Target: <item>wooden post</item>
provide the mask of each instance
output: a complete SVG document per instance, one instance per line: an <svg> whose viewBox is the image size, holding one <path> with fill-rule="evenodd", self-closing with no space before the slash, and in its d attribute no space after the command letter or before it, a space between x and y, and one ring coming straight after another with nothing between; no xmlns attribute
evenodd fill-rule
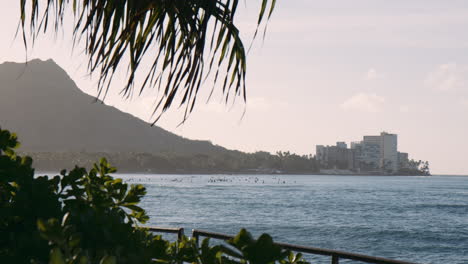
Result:
<svg viewBox="0 0 468 264"><path fill-rule="evenodd" d="M339 257L335 255L332 255L332 257L331 264L339 264Z"/></svg>

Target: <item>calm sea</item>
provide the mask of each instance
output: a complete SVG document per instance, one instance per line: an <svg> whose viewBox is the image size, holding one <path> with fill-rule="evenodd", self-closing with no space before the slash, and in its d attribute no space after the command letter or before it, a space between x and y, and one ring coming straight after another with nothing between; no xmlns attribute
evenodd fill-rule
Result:
<svg viewBox="0 0 468 264"><path fill-rule="evenodd" d="M315 176L267 175L258 176L190 175L136 175L120 174L116 175L131 183L140 183L146 185L148 193L142 205L149 212L151 225L167 227L184 227L188 231L193 228L231 234L237 233L240 228L246 228L256 236L266 232L272 235L276 241L354 252L370 255L424 263L441 263L468 264L468 177L433 176L425 177ZM329 259L313 258L314 263L329 263Z"/></svg>

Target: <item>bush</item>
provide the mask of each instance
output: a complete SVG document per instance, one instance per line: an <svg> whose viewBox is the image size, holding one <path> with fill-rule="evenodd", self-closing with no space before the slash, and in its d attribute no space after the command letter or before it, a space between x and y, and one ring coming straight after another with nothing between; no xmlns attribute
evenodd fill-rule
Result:
<svg viewBox="0 0 468 264"><path fill-rule="evenodd" d="M114 179L110 174L117 171L104 158L90 170L76 167L69 172L64 170L55 177L41 176L36 178L31 158L18 156L15 151L19 145L16 135L0 128L0 263L26 263L77 264L98 263L102 264L125 263L182 263L225 264L242 263L260 264L279 263L283 264L294 263L304 263L300 254L296 255L275 245L270 236L265 234L254 240L248 232L243 230L226 245L209 246L209 239L205 239L199 248L196 240L185 237L179 241L171 243L151 233L139 224L143 224L149 219L144 210L137 205L146 193L145 187L141 185L128 185L120 179Z"/></svg>

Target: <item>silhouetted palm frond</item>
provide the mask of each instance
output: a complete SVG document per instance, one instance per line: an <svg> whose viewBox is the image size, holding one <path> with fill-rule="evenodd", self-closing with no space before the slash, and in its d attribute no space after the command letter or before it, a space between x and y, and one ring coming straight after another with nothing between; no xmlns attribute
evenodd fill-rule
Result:
<svg viewBox="0 0 468 264"><path fill-rule="evenodd" d="M151 58L152 65L148 71L144 73L145 78L141 85L139 92L148 87L157 87L162 92L154 112L162 115L173 103L176 95L180 95L180 105L186 106L185 117L193 110L198 92L202 83L211 73L215 83L222 81L222 90L227 103L230 95L243 96L245 101L246 51L234 21L239 0L42 0L21 0L21 21L25 46L29 37L34 40L41 32L46 32L52 27L55 32L61 27L66 13L71 7L75 16L74 27L74 40L84 39L89 60L88 65L90 72L99 72L98 92L105 97L118 66L128 64L129 70L128 79L122 93L126 96L130 96L135 87L135 77L143 57ZM276 0L261 0L257 28L271 16Z"/></svg>

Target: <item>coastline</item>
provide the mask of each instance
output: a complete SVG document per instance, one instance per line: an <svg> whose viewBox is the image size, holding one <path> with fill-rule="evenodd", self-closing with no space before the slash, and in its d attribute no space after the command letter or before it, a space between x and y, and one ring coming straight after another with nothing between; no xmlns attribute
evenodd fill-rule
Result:
<svg viewBox="0 0 468 264"><path fill-rule="evenodd" d="M191 172L183 171L160 171L156 172L152 171L144 171L122 170L117 170L116 175L122 174L129 175L156 175L154 176L163 175L212 175L235 176L250 176L254 175L265 176L271 175L296 176L340 176L347 177L356 176L379 177L428 177L435 176L458 177L468 177L468 175L421 175L423 174L417 175L389 174L361 173L338 173L334 174L317 172L284 172L278 173L256 172L238 172L216 171L195 171ZM59 174L59 169L57 172L53 172L50 170L37 170L36 174L43 175L52 175Z"/></svg>

